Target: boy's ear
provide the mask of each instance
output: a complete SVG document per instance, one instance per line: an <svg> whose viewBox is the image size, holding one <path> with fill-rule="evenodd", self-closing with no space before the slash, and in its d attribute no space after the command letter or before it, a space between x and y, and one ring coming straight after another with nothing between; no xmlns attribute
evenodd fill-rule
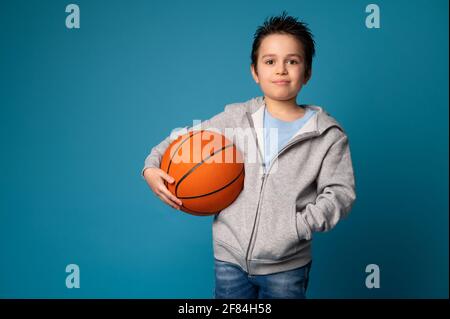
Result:
<svg viewBox="0 0 450 319"><path fill-rule="evenodd" d="M259 81L256 69L254 68L254 64L250 64L252 65L250 66L253 79L255 80L255 82L259 84Z"/></svg>
<svg viewBox="0 0 450 319"><path fill-rule="evenodd" d="M312 74L312 70L311 67L306 75L305 73L305 77L303 83L304 81L303 85L306 85L311 78Z"/></svg>

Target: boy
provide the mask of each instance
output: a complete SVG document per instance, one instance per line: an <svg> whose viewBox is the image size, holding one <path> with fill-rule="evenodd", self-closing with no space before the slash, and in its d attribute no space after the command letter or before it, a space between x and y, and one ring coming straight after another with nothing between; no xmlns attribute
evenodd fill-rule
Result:
<svg viewBox="0 0 450 319"><path fill-rule="evenodd" d="M238 198L229 206L214 217L213 228L215 267L215 298L305 298L311 264L311 242L313 233L327 231L334 227L340 219L348 214L356 197L354 177L347 136L341 126L320 107L309 105L297 105L296 98L302 87L311 77L312 58L315 52L314 41L306 25L283 12L280 16L272 17L256 30L251 56L251 72L255 82L259 84L265 96L254 98L246 102L227 105L223 112L202 123L202 129L213 128L221 130L228 128L249 129L253 134L248 142L254 145L258 152L255 163L248 161L249 154L241 141L235 141L236 145L244 154L245 176L244 187ZM178 210L182 202L169 192L163 182L173 183L174 179L159 168L161 158L171 141L170 136L153 149L145 161L143 175L150 187L161 200ZM269 129L277 129L278 139L273 142L273 135L268 134Z"/></svg>

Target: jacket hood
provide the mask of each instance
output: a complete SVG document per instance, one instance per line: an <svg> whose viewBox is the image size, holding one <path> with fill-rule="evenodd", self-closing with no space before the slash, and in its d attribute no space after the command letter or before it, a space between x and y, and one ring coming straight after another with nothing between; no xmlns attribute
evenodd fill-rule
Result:
<svg viewBox="0 0 450 319"><path fill-rule="evenodd" d="M325 111L322 107L315 105L301 105L306 108L311 108L317 112L304 126L296 135L307 132L318 132L320 135L328 129L332 127L336 127L345 133L344 129L341 126L338 122ZM263 96L260 96L253 98L244 103L246 107L245 106L246 113L250 114L256 127L262 127L263 123L261 121L262 115L266 106L265 101Z"/></svg>

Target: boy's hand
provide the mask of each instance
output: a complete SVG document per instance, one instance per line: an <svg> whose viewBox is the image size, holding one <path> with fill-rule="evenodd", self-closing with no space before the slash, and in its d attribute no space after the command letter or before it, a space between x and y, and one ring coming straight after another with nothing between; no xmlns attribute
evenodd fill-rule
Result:
<svg viewBox="0 0 450 319"><path fill-rule="evenodd" d="M155 194L164 202L174 208L179 210L182 202L168 190L164 183L166 181L171 184L175 181L172 177L162 170L158 168L148 168L144 170L144 177L150 187Z"/></svg>

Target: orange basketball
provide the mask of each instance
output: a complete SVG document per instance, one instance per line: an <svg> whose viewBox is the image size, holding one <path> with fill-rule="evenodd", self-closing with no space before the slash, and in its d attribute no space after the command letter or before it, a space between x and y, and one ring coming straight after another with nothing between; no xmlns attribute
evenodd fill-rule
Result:
<svg viewBox="0 0 450 319"><path fill-rule="evenodd" d="M161 169L174 178L175 182L171 184L165 183L167 188L182 201L181 211L195 215L204 216L216 214L231 204L239 196L244 184L244 169L243 158L233 143L222 135L211 131L197 130L180 136L170 144L161 160Z"/></svg>

